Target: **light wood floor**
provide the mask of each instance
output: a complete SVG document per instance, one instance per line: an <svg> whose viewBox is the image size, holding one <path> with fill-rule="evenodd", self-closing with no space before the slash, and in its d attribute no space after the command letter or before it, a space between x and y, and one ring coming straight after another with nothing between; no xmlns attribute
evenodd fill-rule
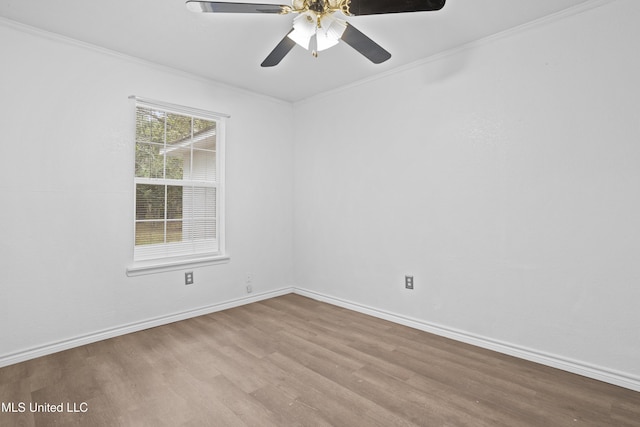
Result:
<svg viewBox="0 0 640 427"><path fill-rule="evenodd" d="M26 403L25 413L0 413L1 426L183 426L567 426L640 426L640 393L467 345L292 294L95 343L0 369L0 398L3 403ZM87 412L31 413L28 405L36 403L65 404L86 404Z"/></svg>

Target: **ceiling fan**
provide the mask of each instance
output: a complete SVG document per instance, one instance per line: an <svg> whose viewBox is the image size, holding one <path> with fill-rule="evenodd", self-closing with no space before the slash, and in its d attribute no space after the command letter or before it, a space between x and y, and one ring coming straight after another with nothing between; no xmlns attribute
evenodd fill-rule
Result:
<svg viewBox="0 0 640 427"><path fill-rule="evenodd" d="M335 17L334 13L338 12L346 16L355 16L379 14L430 11L440 10L445 5L445 0L292 0L292 6L286 5L189 0L185 3L188 9L195 12L216 13L239 13L298 14L293 21L293 27L278 44L262 63L261 67L271 67L277 65L296 44L312 52L313 56L317 56L317 52L324 50L335 45L341 40L359 52L376 65L390 59L391 54L345 20Z"/></svg>

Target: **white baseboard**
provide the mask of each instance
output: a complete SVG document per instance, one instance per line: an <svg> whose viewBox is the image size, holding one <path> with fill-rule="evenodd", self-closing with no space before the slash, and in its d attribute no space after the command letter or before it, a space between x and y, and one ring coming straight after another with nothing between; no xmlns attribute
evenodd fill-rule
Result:
<svg viewBox="0 0 640 427"><path fill-rule="evenodd" d="M76 337L28 349L14 353L0 356L0 367L6 366L43 356L76 347L142 330L167 324L182 320L232 308L294 292L292 287L285 287L277 290L255 294L194 309L149 319Z"/></svg>
<svg viewBox="0 0 640 427"><path fill-rule="evenodd" d="M448 327L397 314L317 292L299 288L294 288L293 292L300 295L386 320L476 346L541 364L636 391L640 391L640 377L620 372L555 355L496 340Z"/></svg>
<svg viewBox="0 0 640 427"><path fill-rule="evenodd" d="M232 308L291 293L297 294L403 325L480 347L563 370L640 392L640 378L633 375L604 368L523 347L435 324L316 292L300 288L286 287L277 290L256 294L181 312L116 327L28 349L14 353L0 356L0 367L6 366L65 350L122 335Z"/></svg>

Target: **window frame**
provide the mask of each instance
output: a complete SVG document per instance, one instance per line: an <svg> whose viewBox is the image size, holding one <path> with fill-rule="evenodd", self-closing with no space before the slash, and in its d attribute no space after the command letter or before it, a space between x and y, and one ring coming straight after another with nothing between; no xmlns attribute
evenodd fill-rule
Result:
<svg viewBox="0 0 640 427"><path fill-rule="evenodd" d="M211 252L204 252L175 256L161 256L150 259L135 260L136 236L136 193L137 185L152 182L162 185L170 185L170 179L164 178L156 180L148 178L136 177L135 167L132 167L133 179L133 216L132 220L133 230L131 247L133 252L131 256L133 263L127 267L127 276L133 276L202 266L228 262L231 258L226 254L225 233L226 224L225 211L226 188L225 181L226 121L230 116L226 114L188 107L150 99L132 96L128 97L134 101L132 117L136 117L138 107L162 111L168 114L177 114L216 122L216 178L213 186L216 190L216 235L218 250ZM136 131L137 120L134 120L133 131L133 162L135 166Z"/></svg>

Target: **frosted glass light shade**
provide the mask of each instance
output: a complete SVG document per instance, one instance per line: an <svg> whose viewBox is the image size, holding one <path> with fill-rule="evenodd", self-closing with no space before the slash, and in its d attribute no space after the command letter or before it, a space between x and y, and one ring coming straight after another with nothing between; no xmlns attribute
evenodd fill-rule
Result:
<svg viewBox="0 0 640 427"><path fill-rule="evenodd" d="M317 49L319 51L327 49L337 44L339 41L346 28L346 23L329 15L323 18L321 22L321 27L316 29Z"/></svg>
<svg viewBox="0 0 640 427"><path fill-rule="evenodd" d="M314 36L315 36L314 50L321 51L330 48L338 43L347 26L346 22L335 18L331 15L326 15L321 18L320 24L318 27L317 16L314 12L307 12L299 15L293 20L293 31L288 34L289 38L302 47L309 50Z"/></svg>
<svg viewBox="0 0 640 427"><path fill-rule="evenodd" d="M315 15L310 12L309 12L298 15L293 22L293 31L289 33L287 37L294 41L295 43L308 50L312 36L316 34L316 20L314 19Z"/></svg>

